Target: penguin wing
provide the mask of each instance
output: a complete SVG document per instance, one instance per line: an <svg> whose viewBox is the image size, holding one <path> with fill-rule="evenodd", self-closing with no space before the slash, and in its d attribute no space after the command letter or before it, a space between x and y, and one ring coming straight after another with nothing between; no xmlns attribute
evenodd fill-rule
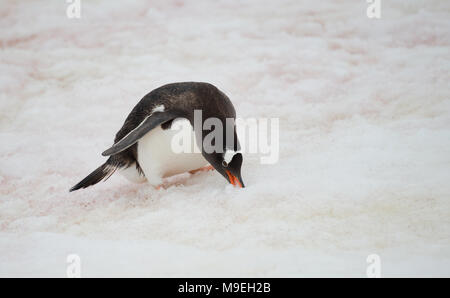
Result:
<svg viewBox="0 0 450 298"><path fill-rule="evenodd" d="M119 153L133 145L148 132L159 125L163 123L174 119L180 116L177 113L169 111L165 112L155 112L146 117L137 127L132 130L125 136L117 142L111 147L102 153L103 156L108 156L113 155Z"/></svg>

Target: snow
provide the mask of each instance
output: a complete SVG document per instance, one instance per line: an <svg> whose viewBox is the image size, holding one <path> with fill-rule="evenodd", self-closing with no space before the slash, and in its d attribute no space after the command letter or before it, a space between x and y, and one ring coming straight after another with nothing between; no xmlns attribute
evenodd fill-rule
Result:
<svg viewBox="0 0 450 298"><path fill-rule="evenodd" d="M380 255L382 276L450 276L450 1L382 1L380 20L366 17L367 1L162 1L82 1L81 19L67 19L65 1L1 1L0 11L0 276L66 276L67 254L79 254L81 261L81 276L256 276L260 277L341 276L366 277L367 255ZM100 153L109 147L128 113L142 96L160 85L180 81L207 81L221 88L233 101L239 118L280 118L280 156L276 165L261 164L259 154L245 154L243 169L244 189L235 189L214 171L176 177L167 189L157 190L147 184L132 184L116 173L106 182L71 194L67 190L104 161Z"/></svg>

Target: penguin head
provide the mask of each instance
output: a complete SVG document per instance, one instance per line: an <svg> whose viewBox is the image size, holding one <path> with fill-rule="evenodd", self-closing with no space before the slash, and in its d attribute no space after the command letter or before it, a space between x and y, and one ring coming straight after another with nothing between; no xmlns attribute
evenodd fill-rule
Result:
<svg viewBox="0 0 450 298"><path fill-rule="evenodd" d="M241 153L232 151L226 151L225 154L216 154L212 160L210 160L212 166L223 176L224 176L227 181L237 187L244 188L245 186L241 176L241 168L243 161L243 157Z"/></svg>

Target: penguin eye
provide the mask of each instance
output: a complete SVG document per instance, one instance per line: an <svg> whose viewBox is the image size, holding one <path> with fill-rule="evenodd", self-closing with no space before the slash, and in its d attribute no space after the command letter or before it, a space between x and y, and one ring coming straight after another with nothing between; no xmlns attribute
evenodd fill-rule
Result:
<svg viewBox="0 0 450 298"><path fill-rule="evenodd" d="M222 166L224 167L228 167L228 163L224 160L222 162Z"/></svg>

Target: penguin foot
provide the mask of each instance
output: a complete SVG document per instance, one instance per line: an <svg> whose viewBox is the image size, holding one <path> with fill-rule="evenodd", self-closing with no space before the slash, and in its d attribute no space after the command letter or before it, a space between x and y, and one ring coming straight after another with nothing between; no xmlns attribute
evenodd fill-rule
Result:
<svg viewBox="0 0 450 298"><path fill-rule="evenodd" d="M189 171L190 174L194 174L200 171L207 171L214 170L214 167L210 165L203 167L198 169Z"/></svg>
<svg viewBox="0 0 450 298"><path fill-rule="evenodd" d="M157 190L166 189L173 185L183 184L183 182L170 180L164 179L161 184L153 185L154 189ZM193 170L187 172L191 173L189 174L194 174L201 171L209 171L214 170L214 167L210 165Z"/></svg>

